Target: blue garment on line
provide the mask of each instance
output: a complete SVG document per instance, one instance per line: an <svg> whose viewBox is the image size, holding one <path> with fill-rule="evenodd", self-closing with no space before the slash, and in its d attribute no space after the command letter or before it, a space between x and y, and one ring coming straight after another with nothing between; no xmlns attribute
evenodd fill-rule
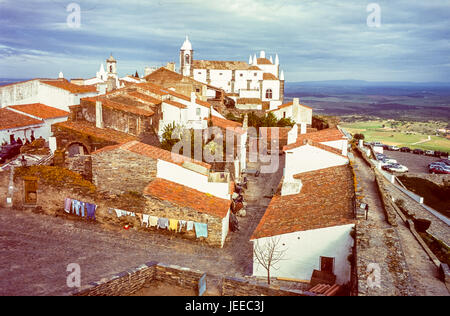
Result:
<svg viewBox="0 0 450 316"><path fill-rule="evenodd" d="M84 217L84 207L85 203L84 202L76 201L78 200L73 200L72 203L72 205L75 211L76 215L80 216L80 210L81 212L81 216Z"/></svg>
<svg viewBox="0 0 450 316"><path fill-rule="evenodd" d="M201 237L205 237L205 239L208 235L207 224L205 223L199 223L195 222L194 225L196 233L196 237L198 238Z"/></svg>
<svg viewBox="0 0 450 316"><path fill-rule="evenodd" d="M86 203L87 217L88 220L90 218L95 220L96 219L95 216L96 207L98 207L94 204Z"/></svg>

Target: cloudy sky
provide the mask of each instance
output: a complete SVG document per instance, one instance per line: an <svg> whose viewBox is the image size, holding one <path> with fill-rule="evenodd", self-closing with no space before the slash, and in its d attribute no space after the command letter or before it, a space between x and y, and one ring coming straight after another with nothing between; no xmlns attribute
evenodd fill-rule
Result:
<svg viewBox="0 0 450 316"><path fill-rule="evenodd" d="M111 52L118 61L119 74L143 73L144 66L161 66L170 60L178 63L179 49L188 34L194 49L194 59L227 60L248 60L249 56L265 49L267 55L278 53L287 81L294 81L357 79L375 81L450 81L450 0L381 0L376 2L381 10L380 27L371 27L366 20L376 22L374 11L367 12L367 7L373 0L208 0L130 0L118 1L82 0L74 1L81 9L79 26L67 10L70 0L0 0L0 77L8 78L56 77L61 70L67 78L92 77Z"/></svg>

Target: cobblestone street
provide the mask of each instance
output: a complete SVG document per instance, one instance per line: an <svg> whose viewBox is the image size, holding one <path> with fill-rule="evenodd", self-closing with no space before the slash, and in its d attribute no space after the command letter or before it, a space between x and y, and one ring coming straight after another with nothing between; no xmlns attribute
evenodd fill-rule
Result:
<svg viewBox="0 0 450 316"><path fill-rule="evenodd" d="M276 174L262 174L256 178L249 175L249 186L244 198L248 199L247 216L238 218L240 231L229 233L224 249L214 248L197 242L170 236L133 231L127 231L119 227L107 226L79 221L69 221L62 218L38 214L32 212L6 209L0 209L0 295L63 295L73 291L66 286L66 279L69 274L66 270L68 263L78 263L81 268L82 286L149 261L156 261L201 270L213 275L242 277L252 272L252 248L249 239L271 199L263 197L270 193L278 184L282 174L282 166Z"/></svg>

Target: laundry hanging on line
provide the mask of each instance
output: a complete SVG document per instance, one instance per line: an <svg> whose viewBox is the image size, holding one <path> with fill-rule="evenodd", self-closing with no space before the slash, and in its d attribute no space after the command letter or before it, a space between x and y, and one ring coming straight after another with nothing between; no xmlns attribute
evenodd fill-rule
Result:
<svg viewBox="0 0 450 316"><path fill-rule="evenodd" d="M70 213L72 208L72 199L68 198L65 198L65 202L64 207L65 212Z"/></svg>
<svg viewBox="0 0 450 316"><path fill-rule="evenodd" d="M178 225L178 220L174 219L169 219L169 231L177 231Z"/></svg>
<svg viewBox="0 0 450 316"><path fill-rule="evenodd" d="M194 223L196 235L197 238L204 237L206 238L208 235L207 224L205 223L198 223L196 222Z"/></svg>

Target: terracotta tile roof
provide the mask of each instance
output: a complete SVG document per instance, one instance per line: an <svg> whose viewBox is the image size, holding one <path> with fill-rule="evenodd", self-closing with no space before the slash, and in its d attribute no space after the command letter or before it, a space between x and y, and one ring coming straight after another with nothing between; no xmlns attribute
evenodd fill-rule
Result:
<svg viewBox="0 0 450 316"><path fill-rule="evenodd" d="M94 125L90 123L83 121L67 121L65 122L57 123L52 125L52 127L59 127L81 133L104 140L112 142L118 144L120 144L136 140L138 138L132 135L107 128L98 128Z"/></svg>
<svg viewBox="0 0 450 316"><path fill-rule="evenodd" d="M180 99L187 101L191 101L191 100L190 96L187 96L185 95L172 90L168 90L170 89L166 90L169 94ZM199 99L196 99L196 103L200 105L205 107L209 108L212 106L207 102L203 101Z"/></svg>
<svg viewBox="0 0 450 316"><path fill-rule="evenodd" d="M103 96L99 96L95 97L84 98L81 100L89 101L91 105L95 106L96 101L98 101L102 102L102 106L129 113L135 114L137 115L151 117L149 116L155 115L153 111L149 109L144 109L128 104L120 102L113 101ZM114 97L111 98L114 99Z"/></svg>
<svg viewBox="0 0 450 316"><path fill-rule="evenodd" d="M117 146L111 146L105 147L92 153L92 154L96 154L113 150L120 148L141 155L154 159L158 159L172 163L182 166L184 162L188 162L210 169L211 165L207 163L199 161L177 154L171 152L151 145L145 144L136 140L136 139L127 142L123 142Z"/></svg>
<svg viewBox="0 0 450 316"><path fill-rule="evenodd" d="M45 123L44 121L32 118L26 115L15 112L6 108L0 108L0 130L4 130L9 129L22 127L36 125Z"/></svg>
<svg viewBox="0 0 450 316"><path fill-rule="evenodd" d="M18 111L38 117L42 119L47 119L65 117L69 116L70 113L66 111L49 106L39 103L30 104L20 105L8 106L11 108Z"/></svg>
<svg viewBox="0 0 450 316"><path fill-rule="evenodd" d="M222 129L229 129L239 134L243 134L246 132L242 129L242 125L241 123L225 119L212 115L210 119L213 125L218 127Z"/></svg>
<svg viewBox="0 0 450 316"><path fill-rule="evenodd" d="M288 150L304 145L305 140L310 140L316 143L320 143L325 142L341 140L345 139L345 135L337 128L329 128L314 132L303 134L299 134L296 142L292 144L285 146L282 150Z"/></svg>
<svg viewBox="0 0 450 316"><path fill-rule="evenodd" d="M353 178L352 173L348 164L343 166L333 167L299 174L294 177L300 179L303 185L300 194L280 196L281 184L257 227L253 233L251 239L255 239L296 232L349 224L354 223L354 210L353 205L354 193Z"/></svg>
<svg viewBox="0 0 450 316"><path fill-rule="evenodd" d="M258 98L241 98L237 99L237 104L262 104L262 100Z"/></svg>
<svg viewBox="0 0 450 316"><path fill-rule="evenodd" d="M220 61L198 60L193 60L193 61L192 65L193 69L206 69L227 70L247 70L251 67L248 63L240 61Z"/></svg>
<svg viewBox="0 0 450 316"><path fill-rule="evenodd" d="M162 200L168 201L182 207L190 208L199 212L218 217L222 219L227 215L230 207L230 201L213 196L173 182L158 178L152 181L144 190L144 194L149 195Z"/></svg>
<svg viewBox="0 0 450 316"><path fill-rule="evenodd" d="M263 80L278 80L275 75L274 75L271 73L263 73Z"/></svg>
<svg viewBox="0 0 450 316"><path fill-rule="evenodd" d="M135 86L145 91L147 91L161 96L170 94L164 88L160 86L149 82L145 82L145 83L132 84Z"/></svg>
<svg viewBox="0 0 450 316"><path fill-rule="evenodd" d="M251 66L247 69L250 70L260 70L260 71L262 70L258 67L253 65L254 66Z"/></svg>
<svg viewBox="0 0 450 316"><path fill-rule="evenodd" d="M182 109L186 109L187 107L187 106L178 102L171 100L167 100L163 101L163 102L176 107Z"/></svg>
<svg viewBox="0 0 450 316"><path fill-rule="evenodd" d="M170 70L164 67L161 67L145 77L145 80L149 82L155 83L159 85L164 85L165 83L184 82L184 83L188 82L190 83L204 86L206 84L201 82L200 82L190 77L184 76L179 73Z"/></svg>
<svg viewBox="0 0 450 316"><path fill-rule="evenodd" d="M124 145L122 144L123 143L114 145L108 146L106 146L95 151L91 153L91 155L95 155L101 153L111 151L116 149L120 149L119 148Z"/></svg>
<svg viewBox="0 0 450 316"><path fill-rule="evenodd" d="M290 103L286 103L279 106L275 109L268 111L271 112L276 111L293 105L293 102L288 102ZM299 104L300 106L305 108L312 109L311 107L301 104Z"/></svg>
<svg viewBox="0 0 450 316"><path fill-rule="evenodd" d="M95 85L82 86L70 83L68 80L64 79L55 79L53 80L40 80L41 82L42 83L56 87L70 92L76 94L80 93L84 93L97 92Z"/></svg>
<svg viewBox="0 0 450 316"><path fill-rule="evenodd" d="M199 99L196 99L196 103L205 107L209 108L211 107L210 103L207 102Z"/></svg>
<svg viewBox="0 0 450 316"><path fill-rule="evenodd" d="M257 58L257 64L271 64L269 65L273 64L266 58Z"/></svg>
<svg viewBox="0 0 450 316"><path fill-rule="evenodd" d="M130 151L138 154L145 155L151 158L164 160L165 161L181 165L185 162L190 162L209 169L211 168L211 165L207 163L195 160L179 154L173 153L169 151L153 146L149 145L139 142L132 144L126 149Z"/></svg>
<svg viewBox="0 0 450 316"><path fill-rule="evenodd" d="M162 102L161 100L145 94L137 91L133 91L128 93L129 95L134 97L140 100L154 104L154 105L159 104Z"/></svg>

